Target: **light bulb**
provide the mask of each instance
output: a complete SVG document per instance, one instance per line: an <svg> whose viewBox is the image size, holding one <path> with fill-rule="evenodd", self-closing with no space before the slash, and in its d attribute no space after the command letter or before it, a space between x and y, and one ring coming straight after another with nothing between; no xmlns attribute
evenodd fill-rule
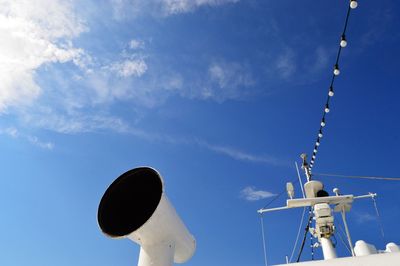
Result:
<svg viewBox="0 0 400 266"><path fill-rule="evenodd" d="M316 153L317 153L317 149L314 149L313 152Z"/></svg>
<svg viewBox="0 0 400 266"><path fill-rule="evenodd" d="M316 144L316 146L320 146L320 142L317 141Z"/></svg>
<svg viewBox="0 0 400 266"><path fill-rule="evenodd" d="M311 164L315 164L314 163L314 160L311 160ZM312 166L313 165L311 165L311 166Z"/></svg>
<svg viewBox="0 0 400 266"><path fill-rule="evenodd" d="M321 122L321 126L324 127L326 125L324 117Z"/></svg>
<svg viewBox="0 0 400 266"><path fill-rule="evenodd" d="M322 132L321 131L318 135L319 138L322 138L323 136Z"/></svg>
<svg viewBox="0 0 400 266"><path fill-rule="evenodd" d="M328 93L328 94L330 97L334 96L334 94L333 87L330 87L330 89Z"/></svg>
<svg viewBox="0 0 400 266"><path fill-rule="evenodd" d="M342 35L340 43L340 46L343 48L347 46L347 41L345 37L345 35Z"/></svg>
<svg viewBox="0 0 400 266"><path fill-rule="evenodd" d="M329 105L327 104L326 103L325 110L324 109L325 113L329 113L330 109L329 110Z"/></svg>
<svg viewBox="0 0 400 266"><path fill-rule="evenodd" d="M341 73L340 72L338 65L336 64L334 68L334 71L333 72L335 76L337 76Z"/></svg>
<svg viewBox="0 0 400 266"><path fill-rule="evenodd" d="M351 0L350 3L350 7L353 9L357 8L358 4L356 0Z"/></svg>
<svg viewBox="0 0 400 266"><path fill-rule="evenodd" d="M314 155L313 154L312 159L315 160L316 156Z"/></svg>

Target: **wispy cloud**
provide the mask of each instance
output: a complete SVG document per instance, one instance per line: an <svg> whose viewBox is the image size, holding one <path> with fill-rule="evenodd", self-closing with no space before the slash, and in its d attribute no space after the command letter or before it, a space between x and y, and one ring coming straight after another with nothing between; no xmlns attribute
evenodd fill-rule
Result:
<svg viewBox="0 0 400 266"><path fill-rule="evenodd" d="M45 142L41 141L38 137L34 136L26 136L27 140L32 144L37 146L43 149L45 149L52 150L54 147L54 143L50 142Z"/></svg>
<svg viewBox="0 0 400 266"><path fill-rule="evenodd" d="M327 50L327 49L321 46L319 46L315 51L315 57L314 64L311 64L310 71L314 72L315 73L319 73L319 71L323 70L327 66L329 62L329 58L330 54Z"/></svg>
<svg viewBox="0 0 400 266"><path fill-rule="evenodd" d="M355 216L357 223L362 224L367 222L376 221L377 219L376 215L373 215L369 213L363 213L357 212L359 213L355 213Z"/></svg>
<svg viewBox="0 0 400 266"><path fill-rule="evenodd" d="M84 51L73 46L72 40L86 30L85 24L77 18L68 1L39 0L34 2L30 1L2 1L0 12L0 80L2 80L2 88L0 94L0 111L4 111L11 106L26 105L30 103L40 95L42 91L40 87L35 81L35 75L37 70L42 66L49 63L59 63L72 62L77 65L82 67L82 61L84 57Z"/></svg>
<svg viewBox="0 0 400 266"><path fill-rule="evenodd" d="M76 132L96 129L95 121L101 120L97 128L103 129L120 120L103 109L108 108L116 102L130 102L136 107L154 108L173 95L179 95L184 98L210 100L221 102L234 99L241 99L249 93L249 89L255 82L250 70L245 64L223 60L212 60L207 64L193 77L164 65L170 62L158 62L150 66L147 61L145 40L132 39L126 44L127 49L113 52L120 53L111 60L74 46L72 42L84 32L89 30L86 23L79 17L71 2L43 0L38 2L24 1L6 1L0 12L0 77L3 85L0 94L0 112L4 113L10 108L23 110L17 112L22 120L59 132ZM162 7L170 14L188 12L202 6L216 6L239 1L231 0L157 1L148 1ZM137 8L144 8L145 1L121 1L112 2L116 5L133 5ZM58 63L73 63L67 67L69 72L64 72ZM116 131L121 131L121 126L115 126ZM39 68L42 72L38 76Z"/></svg>
<svg viewBox="0 0 400 266"><path fill-rule="evenodd" d="M145 47L145 42L143 40L137 39L132 39L129 43L129 48L132 49L144 49Z"/></svg>
<svg viewBox="0 0 400 266"><path fill-rule="evenodd" d="M229 157L236 160L248 162L258 163L262 163L277 166L288 166L289 164L285 161L272 157L274 156L261 155L257 155L242 151L232 147L225 146L213 145L203 141L197 141L198 144L210 150L215 152Z"/></svg>
<svg viewBox="0 0 400 266"><path fill-rule="evenodd" d="M276 71L281 78L285 79L289 79L295 72L297 67L295 57L294 51L290 48L286 48L284 52L276 58Z"/></svg>
<svg viewBox="0 0 400 266"><path fill-rule="evenodd" d="M260 190L255 190L257 189L253 186L248 186L241 190L240 195L243 198L248 201L256 201L267 198L272 197L277 195L268 191Z"/></svg>
<svg viewBox="0 0 400 266"><path fill-rule="evenodd" d="M13 115L17 116L19 121L38 128L42 128L65 134L73 134L106 130L133 135L146 140L191 145L199 145L211 151L240 161L262 163L273 165L286 165L282 161L268 155L257 155L228 146L214 145L192 139L185 139L153 134L131 126L131 120L128 122L112 113L112 104L128 101L134 108L151 109L160 104L172 95L179 95L184 98L210 100L218 102L241 99L248 95L256 81L249 66L241 62L213 58L203 64L193 77L170 67L164 67L168 62L153 61L146 55L147 43L140 39L132 39L125 44L125 50L115 52L117 56L111 58L97 58L89 52L74 46L72 42L84 32L89 30L86 23L79 18L71 2L43 0L38 2L26 1L7 1L0 11L0 75L3 85L0 95L0 112L12 107ZM238 2L238 0L167 0L141 1L121 1L113 1L117 5L134 5L138 8L151 3L163 7L168 15L190 12L202 6L215 6ZM2 134L14 135L42 148L52 149L55 145L50 142L43 142L35 136L29 136L10 130ZM72 62L68 67L68 71L59 67L60 63ZM48 75L41 80L37 75L39 69ZM282 57L280 66L283 70L288 67Z"/></svg>
<svg viewBox="0 0 400 266"><path fill-rule="evenodd" d="M170 15L190 12L202 6L217 6L229 3L235 3L240 1L238 0L162 0L158 2L160 2L164 11L166 15Z"/></svg>
<svg viewBox="0 0 400 266"><path fill-rule="evenodd" d="M168 16L191 12L192 12L201 7L206 6L214 7L219 6L226 4L239 2L241 0L145 0L147 1L139 0L111 0L114 16L117 20L126 18L139 16L145 14L151 14L155 16Z"/></svg>
<svg viewBox="0 0 400 266"><path fill-rule="evenodd" d="M4 128L0 129L0 134L7 135L12 138L17 139L21 139L30 143L40 148L48 150L51 150L55 147L54 143L40 140L38 137L23 133L14 127L6 127L8 128Z"/></svg>
<svg viewBox="0 0 400 266"><path fill-rule="evenodd" d="M200 97L207 99L214 99L218 101L223 101L227 99L236 99L246 94L248 88L255 84L255 81L253 77L249 68L244 65L237 62L228 62L223 60L221 61L211 63L208 69L208 82L202 85L201 93Z"/></svg>
<svg viewBox="0 0 400 266"><path fill-rule="evenodd" d="M146 62L142 59L128 59L121 62L117 62L113 63L110 67L110 70L116 72L118 76L123 77L131 77L129 76L139 77L143 75L147 70L148 68Z"/></svg>
<svg viewBox="0 0 400 266"><path fill-rule="evenodd" d="M108 131L112 131L120 133L135 132L125 121L120 118L105 114L83 114L79 113L73 114L63 114L55 110L48 108L39 110L36 112L26 112L20 115L25 123L38 128L42 128L56 132L66 134L72 134L93 132L105 130Z"/></svg>

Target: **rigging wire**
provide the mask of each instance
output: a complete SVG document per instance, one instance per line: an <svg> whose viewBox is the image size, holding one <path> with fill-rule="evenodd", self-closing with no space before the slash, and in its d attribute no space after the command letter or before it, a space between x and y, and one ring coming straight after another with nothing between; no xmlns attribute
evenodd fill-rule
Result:
<svg viewBox="0 0 400 266"><path fill-rule="evenodd" d="M297 235L296 238L291 254L289 261L290 262L292 261L297 245L301 231L301 230L303 223L305 213L306 209L304 206L302 215L298 229Z"/></svg>
<svg viewBox="0 0 400 266"><path fill-rule="evenodd" d="M336 58L334 66L333 73L330 84L327 98L324 107L324 109L319 129L317 137L312 154L312 158L308 167L310 172L313 167L316 161L316 157L323 135L323 129L326 125L326 116L330 111L330 103L331 99L334 95L334 83L336 78L340 73L339 63L340 61L340 56L343 48L347 47L346 33L348 26L351 10L357 7L357 3L355 0L351 0L347 10L344 26L342 33Z"/></svg>
<svg viewBox="0 0 400 266"><path fill-rule="evenodd" d="M385 236L382 222L378 209L376 201L376 199L377 198L373 197L372 198L374 205L376 213L378 220L378 224L380 228L380 232L383 240L385 240Z"/></svg>
<svg viewBox="0 0 400 266"><path fill-rule="evenodd" d="M352 254L351 250L350 248L344 239L343 235L346 234L343 231L343 230L340 225L336 226L338 227L340 231L336 231L338 232L337 236L338 234L339 238L348 251L351 256Z"/></svg>
<svg viewBox="0 0 400 266"><path fill-rule="evenodd" d="M360 176L344 175L338 174L320 173L313 173L314 176L318 176L335 177L349 178L356 179L365 179L376 180L395 181L400 181L400 177L391 177L373 176Z"/></svg>
<svg viewBox="0 0 400 266"><path fill-rule="evenodd" d="M271 200L261 209L263 209L267 208L269 206L279 198L286 192L286 189L285 189L282 191ZM295 179L291 182L294 184L295 184L300 181L297 179Z"/></svg>
<svg viewBox="0 0 400 266"><path fill-rule="evenodd" d="M311 206L309 209L309 217L306 228L305 227L305 232L301 246L299 252L296 262L299 262L301 257L301 256L304 246L307 235L309 232L309 230L313 215L312 217L312 215Z"/></svg>

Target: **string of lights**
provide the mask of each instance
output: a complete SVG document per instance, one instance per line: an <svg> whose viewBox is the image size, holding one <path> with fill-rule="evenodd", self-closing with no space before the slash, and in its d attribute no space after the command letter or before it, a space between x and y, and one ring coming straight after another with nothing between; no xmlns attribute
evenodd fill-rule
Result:
<svg viewBox="0 0 400 266"><path fill-rule="evenodd" d="M334 86L335 80L340 73L339 62L342 49L346 47L347 45L346 33L349 20L350 14L353 9L357 8L358 4L357 0L350 0L343 29L339 44L339 46L333 70L333 73L329 88L327 99L325 104L323 113L316 141L314 147L308 170L311 172L311 168L313 168L316 160L318 149L321 143L321 140L323 136L323 130L326 125L326 117L330 110L330 103L331 99L334 95Z"/></svg>

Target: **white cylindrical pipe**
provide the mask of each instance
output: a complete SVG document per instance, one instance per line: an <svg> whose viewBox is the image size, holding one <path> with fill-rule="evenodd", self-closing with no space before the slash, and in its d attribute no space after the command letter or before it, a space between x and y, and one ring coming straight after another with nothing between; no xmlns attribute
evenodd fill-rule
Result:
<svg viewBox="0 0 400 266"><path fill-rule="evenodd" d="M178 215L175 209L168 199L165 193L163 180L161 176L155 169L148 167L140 167L129 171L123 174L114 181L105 192L100 202L98 213L98 219L99 225L104 234L113 238L128 238L142 246L141 247L138 266L171 266L174 262L179 263L185 262L191 258L195 250L195 240L186 227Z"/></svg>
<svg viewBox="0 0 400 266"><path fill-rule="evenodd" d="M139 257L138 266L172 266L174 261L174 256L175 248L174 243L170 242L170 243L166 242L160 244L148 246L141 246Z"/></svg>
<svg viewBox="0 0 400 266"><path fill-rule="evenodd" d="M185 262L190 258L191 258L195 250L195 240L181 220L164 192L158 206L151 217L143 226L125 237L128 238L142 246L148 247L156 245L162 240L163 243L173 244L175 252L174 259L175 263L181 263Z"/></svg>
<svg viewBox="0 0 400 266"><path fill-rule="evenodd" d="M322 237L321 236L320 241L322 248L324 259L324 260L328 260L337 258L337 256L335 248L334 248L332 243L330 239Z"/></svg>

